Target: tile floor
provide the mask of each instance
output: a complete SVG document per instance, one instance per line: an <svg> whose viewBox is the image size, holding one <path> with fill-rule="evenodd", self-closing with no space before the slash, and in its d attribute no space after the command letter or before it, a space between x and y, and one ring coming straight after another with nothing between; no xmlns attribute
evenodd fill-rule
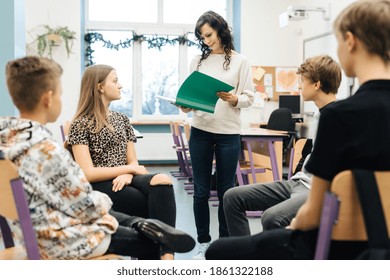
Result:
<svg viewBox="0 0 390 280"><path fill-rule="evenodd" d="M196 241L196 231L194 218L192 205L193 201L192 194L188 194L184 187L184 182L187 180L178 180L174 177L172 177L174 182L175 193L177 208L177 212L176 227L190 234ZM218 230L217 207L213 206L218 202L210 201L210 233L212 237L212 241L218 238ZM179 167L172 165L165 165L161 166L146 166L150 173L159 172L167 174L170 174L170 171L177 171ZM260 220L259 218L249 218L251 232L254 233L260 232L262 230ZM197 245L191 252L185 253L177 253L175 259L180 260L192 260L192 258L197 252Z"/></svg>

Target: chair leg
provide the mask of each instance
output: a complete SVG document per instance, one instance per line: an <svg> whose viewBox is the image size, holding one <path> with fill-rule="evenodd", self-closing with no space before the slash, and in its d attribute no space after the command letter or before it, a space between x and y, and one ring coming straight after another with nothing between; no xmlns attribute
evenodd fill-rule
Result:
<svg viewBox="0 0 390 280"><path fill-rule="evenodd" d="M325 194L320 223L315 254L315 260L323 260L328 259L329 247L330 247L333 225L337 220L339 208L340 203L338 199L333 193L327 192Z"/></svg>
<svg viewBox="0 0 390 280"><path fill-rule="evenodd" d="M5 218L1 216L0 217L0 225L3 241L5 249L6 248L10 248L15 246L13 241L12 234L11 230Z"/></svg>
<svg viewBox="0 0 390 280"><path fill-rule="evenodd" d="M292 167L293 169L294 154L295 150L294 152L294 148L291 148L290 155L289 163L288 174L288 179L287 177L288 181L291 177L293 173Z"/></svg>
<svg viewBox="0 0 390 280"><path fill-rule="evenodd" d="M238 162L236 170L236 174L238 183L240 186L244 185L242 173L241 172L240 163Z"/></svg>

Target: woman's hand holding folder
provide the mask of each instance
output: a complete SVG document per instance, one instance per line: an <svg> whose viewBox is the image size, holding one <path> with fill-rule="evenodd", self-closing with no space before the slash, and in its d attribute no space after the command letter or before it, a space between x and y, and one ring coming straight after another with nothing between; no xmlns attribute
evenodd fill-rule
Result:
<svg viewBox="0 0 390 280"><path fill-rule="evenodd" d="M225 92L221 91L219 92L217 92L217 96L224 101L229 102L232 106L236 106L238 102L238 96L229 92Z"/></svg>

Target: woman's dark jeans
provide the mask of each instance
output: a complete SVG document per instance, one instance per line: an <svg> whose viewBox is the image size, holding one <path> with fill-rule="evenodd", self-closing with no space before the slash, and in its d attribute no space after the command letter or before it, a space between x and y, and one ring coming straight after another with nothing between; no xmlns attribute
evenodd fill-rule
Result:
<svg viewBox="0 0 390 280"><path fill-rule="evenodd" d="M216 173L216 184L219 203L218 210L219 232L219 237L224 237L229 236L223 209L223 196L226 191L235 185L235 176L240 150L240 134L219 134L211 133L191 127L191 136L189 146L193 171L194 193L194 202L193 206L199 244L211 241L210 230L210 218L209 205L208 201L210 197L211 181L214 157L215 155Z"/></svg>

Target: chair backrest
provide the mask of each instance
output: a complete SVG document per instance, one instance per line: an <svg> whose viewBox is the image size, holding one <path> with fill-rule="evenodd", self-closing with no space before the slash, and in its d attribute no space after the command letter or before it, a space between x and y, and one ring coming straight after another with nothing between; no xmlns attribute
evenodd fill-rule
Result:
<svg viewBox="0 0 390 280"><path fill-rule="evenodd" d="M288 150L292 148L297 137L297 133L295 129L295 124L293 120L291 110L286 108L278 108L272 112L269 118L266 128L274 130L287 131L289 135L288 137L283 139L283 163L287 162L286 161L286 155ZM287 174L287 177L291 175Z"/></svg>
<svg viewBox="0 0 390 280"><path fill-rule="evenodd" d="M367 235L362 210L356 189L355 180L351 171L347 170L338 174L333 180L331 186L331 193L326 194L323 206L316 251L315 259L326 259L328 255L329 246L322 246L331 240L346 241L362 241L367 240ZM376 171L375 175L388 229L390 228L390 171Z"/></svg>
<svg viewBox="0 0 390 280"><path fill-rule="evenodd" d="M344 171L336 178L332 184L331 191L339 197L340 201L340 207L338 219L338 223L334 227L332 237L335 240L367 240L367 235L364 224L364 220L360 204L356 190L355 181L351 171ZM376 171L375 175L385 215L386 223L390 229L390 171Z"/></svg>
<svg viewBox="0 0 390 280"><path fill-rule="evenodd" d="M16 259L24 259L26 256L21 249L19 245L15 247L10 229L7 223L6 219L19 221L24 240L25 250L28 259L40 259L39 251L35 234L30 217L30 214L23 187L23 181L19 178L16 167L9 161L4 159L0 159L0 216L2 217L1 230L4 240L5 250L0 251L0 259L7 259L11 258Z"/></svg>
<svg viewBox="0 0 390 280"><path fill-rule="evenodd" d="M32 224L28 205L23 188L23 183L17 172L15 165L10 160L0 159L0 228L3 239L5 249L0 251L0 260L11 259L22 259L39 260L40 256L35 231ZM16 246L13 237L11 230L6 219L19 221L24 241L24 249L22 245ZM108 254L91 258L89 259L92 260L128 259L131 257L126 257L114 254Z"/></svg>
<svg viewBox="0 0 390 280"><path fill-rule="evenodd" d="M191 125L189 123L185 122L184 122L183 126L185 137L187 141L187 143L188 143L190 139Z"/></svg>
<svg viewBox="0 0 390 280"><path fill-rule="evenodd" d="M313 143L312 139L302 138L295 142L291 151L290 157L288 179L292 176L297 172L302 170L303 164L308 154L310 154L312 149ZM299 168L299 170L296 169Z"/></svg>
<svg viewBox="0 0 390 280"><path fill-rule="evenodd" d="M176 121L172 122L174 136L177 140L177 146L180 147L180 148L184 162L184 168L185 172L188 177L192 178L192 168L188 152L189 150L187 139L187 136L183 136L183 134L185 134L184 128L184 124L180 122ZM180 127L183 126L183 129Z"/></svg>
<svg viewBox="0 0 390 280"><path fill-rule="evenodd" d="M295 124L293 120L291 111L289 109L285 108L278 108L272 112L269 118L267 125L267 129L286 131L291 132L295 131Z"/></svg>

